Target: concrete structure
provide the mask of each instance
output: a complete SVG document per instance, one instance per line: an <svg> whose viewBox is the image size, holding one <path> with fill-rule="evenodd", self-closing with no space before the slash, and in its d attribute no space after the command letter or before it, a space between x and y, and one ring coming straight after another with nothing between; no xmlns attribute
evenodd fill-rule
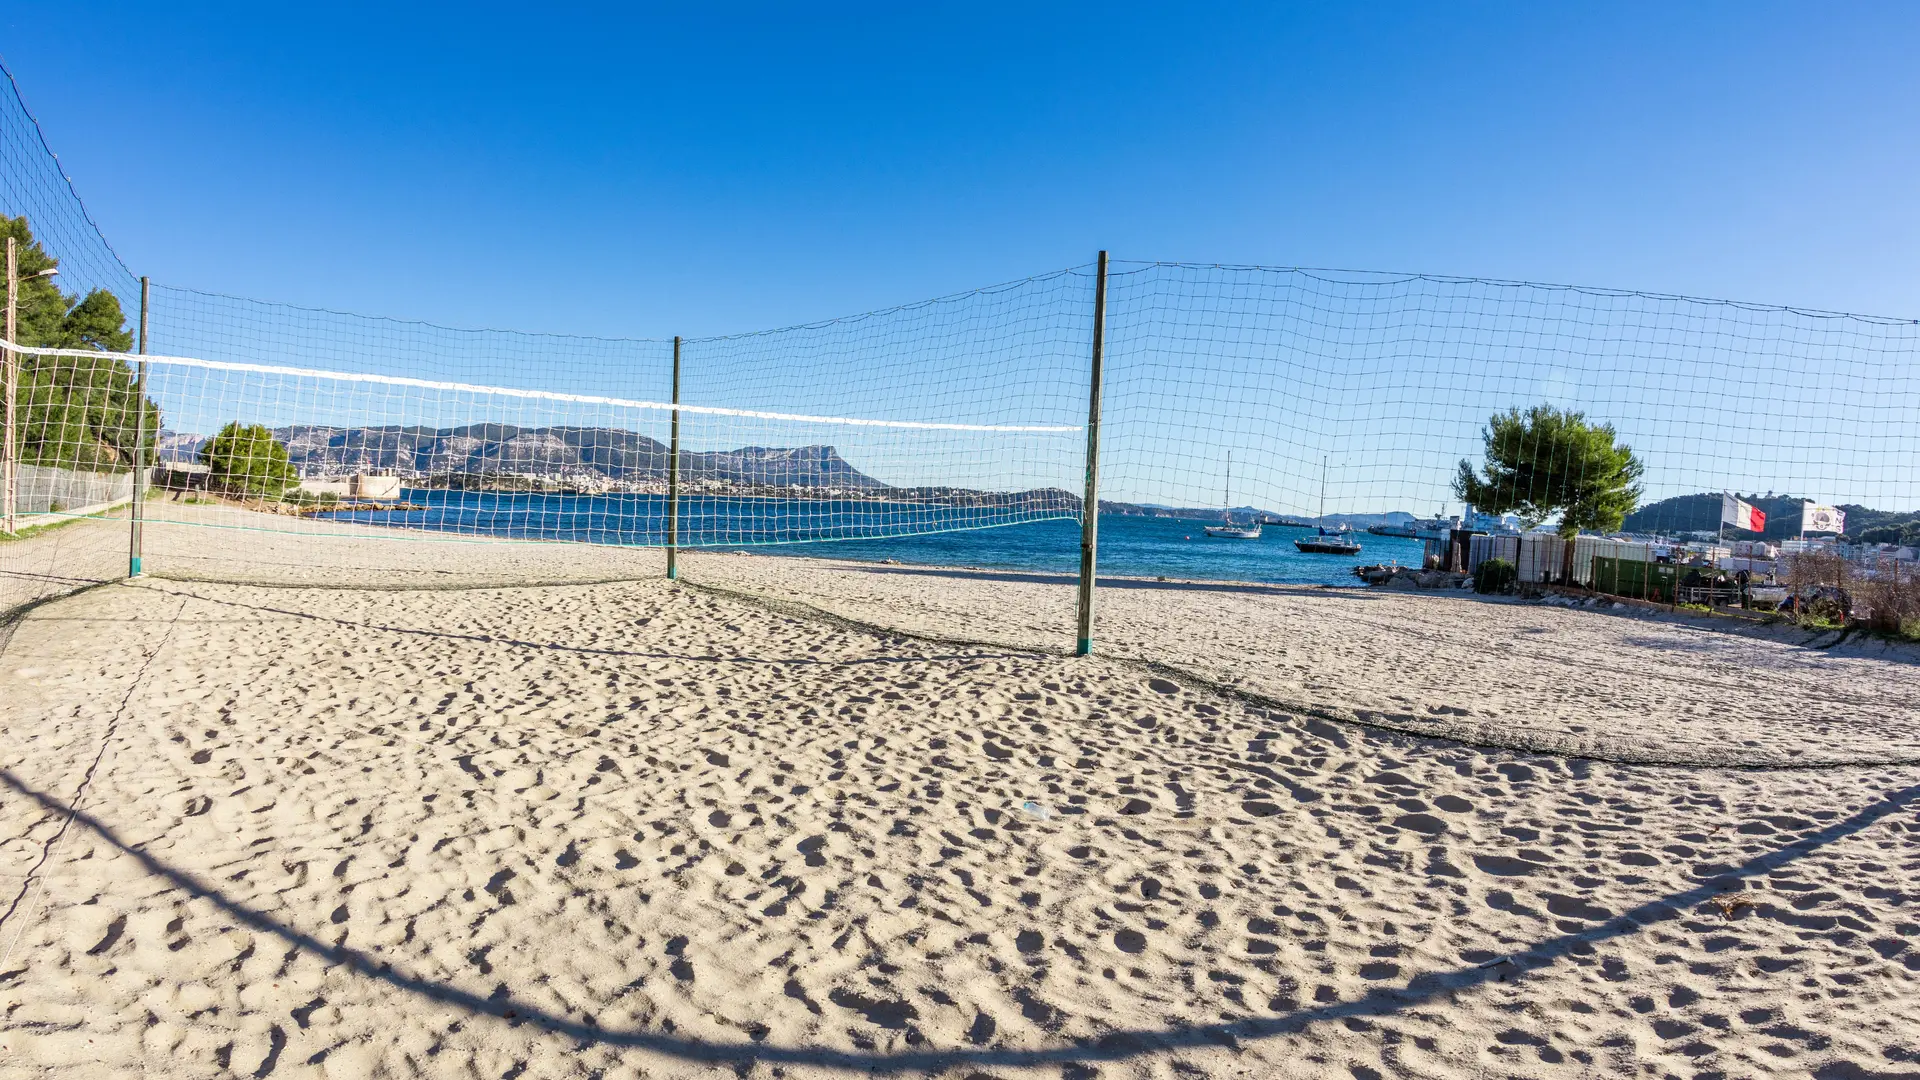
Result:
<svg viewBox="0 0 1920 1080"><path fill-rule="evenodd" d="M395 501L401 496L401 478L396 475L358 473L342 478L314 479L302 480L298 490L317 495L332 494L343 499L375 501Z"/></svg>

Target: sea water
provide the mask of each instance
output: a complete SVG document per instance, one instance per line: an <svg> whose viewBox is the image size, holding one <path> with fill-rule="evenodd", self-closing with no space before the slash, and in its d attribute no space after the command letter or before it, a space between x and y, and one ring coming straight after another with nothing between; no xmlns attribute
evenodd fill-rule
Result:
<svg viewBox="0 0 1920 1080"><path fill-rule="evenodd" d="M982 512L861 500L801 501L683 496L680 528L683 548L936 565L1071 574L1079 569L1079 522L1060 518L975 529ZM1352 567L1389 562L1420 566L1424 547L1415 539L1356 534L1363 550L1353 557L1300 553L1292 542L1313 530L1267 525L1258 541L1207 538L1202 522L1173 518L1102 514L1099 523L1099 570L1104 575L1358 586ZM665 537L665 498L657 495L562 495L408 489L402 499L424 509L401 511L348 511L321 515L334 520L504 538L659 546ZM903 525L926 531L916 535L887 535Z"/></svg>

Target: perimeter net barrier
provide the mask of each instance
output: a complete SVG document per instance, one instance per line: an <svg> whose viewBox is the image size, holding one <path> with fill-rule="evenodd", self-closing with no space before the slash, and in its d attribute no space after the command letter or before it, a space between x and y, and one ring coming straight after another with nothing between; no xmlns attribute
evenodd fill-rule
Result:
<svg viewBox="0 0 1920 1080"><path fill-rule="evenodd" d="M4 644L8 614L54 596L125 577L130 542L125 515L133 484L135 441L130 368L120 361L21 356L0 352L0 378L11 391L12 424L0 423L0 472L0 642ZM138 310L139 282L116 255L87 214L8 75L9 87L0 94L0 231L15 242L15 270L22 282L14 303L17 339L26 344L126 351L135 344L123 317Z"/></svg>
<svg viewBox="0 0 1920 1080"><path fill-rule="evenodd" d="M1920 632L1910 584L1920 518L1920 323L1622 291L1444 277L1239 266L1117 263L1110 278L1105 428L1102 433L1103 571L1135 579L1099 590L1101 651L1157 662L1298 707L1407 731L1620 760L1770 764L1914 758L1920 705L1908 646L1813 637L1812 622L1759 623L1812 565L1823 506L1846 514L1849 542L1822 548L1854 569L1849 588L1855 619L1869 602ZM1539 595L1537 604L1486 603L1465 571L1495 555L1513 564L1511 593ZM1258 540L1206 540L1195 518L1225 519L1268 522ZM1720 612L1703 634L1679 629L1686 602ZM1552 604L1604 607L1611 618L1559 618ZM1352 556L1300 552L1328 538L1359 546ZM1586 535L1565 543L1549 529L1571 515ZM1147 575L1240 581L1171 588ZM1356 568L1381 564L1367 590L1310 588L1358 584ZM1636 465L1597 451L1595 442L1630 448ZM1741 505L1765 515L1737 525L1724 518ZM1658 604L1595 597L1602 585ZM1161 506L1208 508L1163 519ZM1570 508L1542 512L1559 495Z"/></svg>
<svg viewBox="0 0 1920 1080"><path fill-rule="evenodd" d="M1823 502L1898 507L1920 504L1920 369L1920 323L1632 292L1437 276L1174 264L1115 264L1110 305L1109 453L1103 454L1109 499L1218 507L1231 454L1235 502L1295 520L1343 514L1356 521L1399 509L1427 516L1461 509L1455 482L1464 461L1501 502L1528 502L1557 487L1555 471L1582 469L1577 446L1553 441L1535 424L1522 456L1540 456L1536 468L1490 476L1481 470L1487 431L1498 415L1545 405L1610 427L1644 464L1637 506L1655 511L1636 532L1715 531L1723 492L1807 495ZM1714 497L1708 514L1662 501L1704 492Z"/></svg>
<svg viewBox="0 0 1920 1080"><path fill-rule="evenodd" d="M949 638L981 638L1040 648L1057 648L1075 609L1072 582L1084 472L1092 275L1084 269L1059 272L915 305L772 332L690 341L683 346L683 399L758 409L914 420L916 427L769 425L756 445L831 467L800 497L741 498L724 471L727 458L692 459L682 514L714 551L685 559L687 581L793 603L872 625ZM695 447L741 446L732 417L683 416L685 432L700 432ZM997 606L1024 614L985 636L968 613L983 587ZM1000 553L1009 543L1035 557L1010 559ZM751 554L817 556L808 560L744 557ZM1028 583L1037 569L1046 586ZM832 446L811 445L830 433Z"/></svg>
<svg viewBox="0 0 1920 1080"><path fill-rule="evenodd" d="M1534 283L1290 268L1117 262L1106 275L1097 649L1283 709L1477 742L1630 761L1791 764L1920 759L1920 690L1900 666L1857 645L1817 652L1794 643L1867 612L1891 635L1920 631L1911 574L1920 521L1920 326L1913 321ZM126 574L131 547L158 577L353 588L555 584L662 578L673 543L682 581L914 634L1054 652L1073 645L1097 273L1090 265L850 318L739 336L629 340L465 330L153 287L144 355L135 355L140 286L99 237L15 97L0 105L1 196L17 248L21 315L9 356L11 537L0 542L1 610ZM1760 589L1819 607L1776 626L1720 621L1704 636L1674 620L1681 603L1751 612ZM1503 563L1526 603L1478 598L1470 570ZM1618 618L1561 619L1549 606L1599 603ZM1538 524L1623 536L1562 542Z"/></svg>

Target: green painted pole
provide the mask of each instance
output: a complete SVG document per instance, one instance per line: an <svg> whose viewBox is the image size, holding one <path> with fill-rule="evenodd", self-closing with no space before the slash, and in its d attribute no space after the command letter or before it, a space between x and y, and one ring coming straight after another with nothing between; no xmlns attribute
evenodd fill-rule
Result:
<svg viewBox="0 0 1920 1080"><path fill-rule="evenodd" d="M1085 478L1078 606L1076 655L1089 655L1092 651L1092 632L1094 616L1094 595L1097 566L1099 440L1108 259L1108 253L1103 250L1098 253L1092 342Z"/></svg>
<svg viewBox="0 0 1920 1080"><path fill-rule="evenodd" d="M668 466L668 495L666 511L666 534L667 578L675 581L678 577L677 547L678 543L680 468L681 449L680 434L680 412L677 407L680 401L682 338L676 335L673 342L672 394L671 401L675 407L671 413L670 456Z"/></svg>
<svg viewBox="0 0 1920 1080"><path fill-rule="evenodd" d="M0 505L0 525L9 536L16 532L17 492L16 392L19 355L13 347L17 342L17 252L16 239L10 235L6 241L5 265L6 289L4 332L8 345L4 355L4 367L0 374L4 382L4 430L0 432Z"/></svg>
<svg viewBox="0 0 1920 1080"><path fill-rule="evenodd" d="M130 532L129 577L138 577L142 574L144 502L144 489L149 467L146 463L145 431L148 373L148 363L143 359L138 363L135 400L136 420L136 438L133 449L132 499ZM137 350L142 357L146 356L149 318L149 279L144 275L141 279L140 311Z"/></svg>

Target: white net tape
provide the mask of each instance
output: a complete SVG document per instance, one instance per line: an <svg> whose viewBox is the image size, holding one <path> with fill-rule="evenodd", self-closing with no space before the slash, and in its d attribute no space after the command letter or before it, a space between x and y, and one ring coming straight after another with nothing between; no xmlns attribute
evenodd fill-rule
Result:
<svg viewBox="0 0 1920 1080"><path fill-rule="evenodd" d="M246 527L282 532L327 531L340 521L459 536L655 545L665 543L673 415L681 417L681 545L742 545L897 535L988 527L1078 514L1078 500L1066 490L1078 471L1082 429L1072 424L972 423L822 415L649 400L243 362L6 345L25 357L61 357L87 370L126 378L144 364L147 392L169 425L158 436L157 496L146 516L153 523L211 524L204 506L215 500L252 509Z"/></svg>

